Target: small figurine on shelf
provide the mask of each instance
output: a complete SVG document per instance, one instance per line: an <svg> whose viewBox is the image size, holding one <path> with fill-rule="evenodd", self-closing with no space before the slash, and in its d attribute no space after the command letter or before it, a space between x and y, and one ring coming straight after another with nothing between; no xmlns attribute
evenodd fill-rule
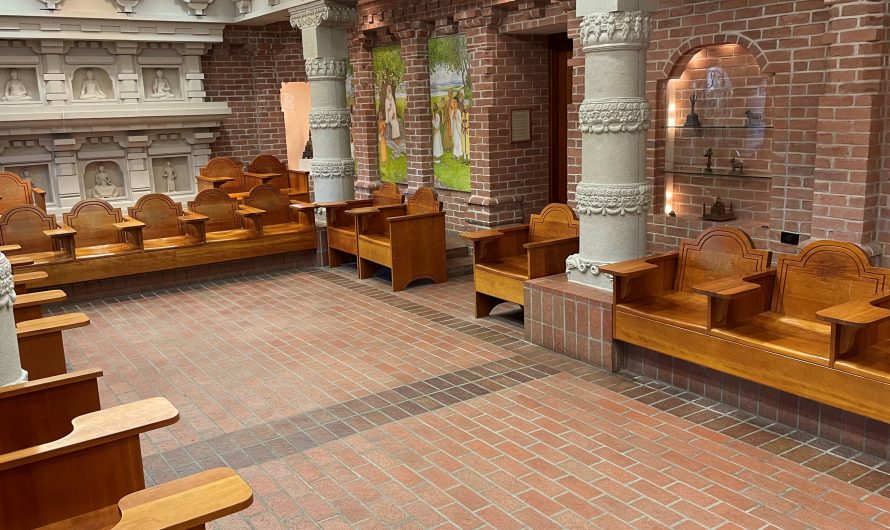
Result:
<svg viewBox="0 0 890 530"><path fill-rule="evenodd" d="M719 196L718 196L708 212L707 207L703 202L702 219L707 220L720 222L732 220L736 219L734 212L732 203L730 201L729 209L727 209Z"/></svg>
<svg viewBox="0 0 890 530"><path fill-rule="evenodd" d="M704 173L709 174L713 174L713 150L709 147L707 151L701 156L707 157L707 161Z"/></svg>
<svg viewBox="0 0 890 530"><path fill-rule="evenodd" d="M762 123L763 114L754 111L749 109L744 113L747 118L747 126L751 127L752 126L761 125Z"/></svg>
<svg viewBox="0 0 890 530"><path fill-rule="evenodd" d="M702 126L699 117L695 112L697 97L694 92L690 98L691 108L691 112L687 116L683 127L694 128L699 128Z"/></svg>
<svg viewBox="0 0 890 530"><path fill-rule="evenodd" d="M730 174L735 175L744 175L744 165L742 161L738 158L739 154L736 150L736 155L730 159L731 169Z"/></svg>
<svg viewBox="0 0 890 530"><path fill-rule="evenodd" d="M304 150L302 157L304 159L313 159L313 149L311 131L310 131L308 139L306 144Z"/></svg>

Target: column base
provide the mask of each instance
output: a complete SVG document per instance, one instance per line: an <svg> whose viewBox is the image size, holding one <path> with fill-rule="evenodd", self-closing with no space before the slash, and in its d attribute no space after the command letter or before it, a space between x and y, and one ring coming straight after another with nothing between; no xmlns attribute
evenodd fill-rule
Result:
<svg viewBox="0 0 890 530"><path fill-rule="evenodd" d="M580 254L575 254L566 259L566 263L568 280L573 283L585 285L610 292L613 290L613 281L610 275L599 272L599 266L605 264L582 258Z"/></svg>

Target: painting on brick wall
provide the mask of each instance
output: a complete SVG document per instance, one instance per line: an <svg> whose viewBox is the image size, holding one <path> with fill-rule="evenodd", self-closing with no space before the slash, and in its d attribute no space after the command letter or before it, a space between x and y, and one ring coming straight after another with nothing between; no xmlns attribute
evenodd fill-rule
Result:
<svg viewBox="0 0 890 530"><path fill-rule="evenodd" d="M432 121L432 146L436 186L443 188L469 192L471 188L469 130L472 102L472 92L469 74L470 59L467 49L466 37L463 34L429 39L430 86Z"/></svg>
<svg viewBox="0 0 890 530"><path fill-rule="evenodd" d="M392 45L373 49L373 64L378 132L378 162L381 181L402 183L407 181L407 159L404 124L407 98L403 78L406 70L399 45Z"/></svg>

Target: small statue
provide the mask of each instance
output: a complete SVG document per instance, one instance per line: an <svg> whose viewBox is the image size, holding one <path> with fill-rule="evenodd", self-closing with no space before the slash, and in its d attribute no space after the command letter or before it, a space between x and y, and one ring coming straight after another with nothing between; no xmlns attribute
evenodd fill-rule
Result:
<svg viewBox="0 0 890 530"><path fill-rule="evenodd" d="M735 175L742 175L744 172L744 165L742 161L735 157L730 158L731 169L730 174ZM738 151L735 155L738 156Z"/></svg>
<svg viewBox="0 0 890 530"><path fill-rule="evenodd" d="M711 174L713 173L713 152L712 148L708 148L708 149L702 156L706 157L707 161L704 173Z"/></svg>
<svg viewBox="0 0 890 530"><path fill-rule="evenodd" d="M150 97L154 99L174 99L177 97L173 92L172 87L169 82L169 81L164 78L164 70L158 69L155 74L155 78L152 84L152 90Z"/></svg>
<svg viewBox="0 0 890 530"><path fill-rule="evenodd" d="M747 118L749 126L754 125L760 123L763 117L763 113L754 112L753 110L749 109L744 113Z"/></svg>
<svg viewBox="0 0 890 530"><path fill-rule="evenodd" d="M176 173L171 161L167 161L164 168L162 174L162 178L166 179L166 193L172 193L176 192Z"/></svg>
<svg viewBox="0 0 890 530"><path fill-rule="evenodd" d="M708 212L705 204L703 204L702 217L703 220L717 221L720 222L736 219L734 212L732 203L730 203L728 211L726 207L719 196L718 196Z"/></svg>
<svg viewBox="0 0 890 530"><path fill-rule="evenodd" d="M309 136L302 155L302 159L313 159L313 148L311 130Z"/></svg>
<svg viewBox="0 0 890 530"><path fill-rule="evenodd" d="M25 181L30 182L28 183L32 182L32 180L30 176L30 171L26 169L22 172L21 178Z"/></svg>
<svg viewBox="0 0 890 530"><path fill-rule="evenodd" d="M94 75L92 69L87 69L85 72L85 78L82 84L80 99L83 100L103 100L108 98L102 90L98 81L94 80Z"/></svg>
<svg viewBox="0 0 890 530"><path fill-rule="evenodd" d="M9 69L9 78L6 84L2 98L2 101L23 101L30 100L33 98L28 93L25 85L18 78L18 72L13 69Z"/></svg>
<svg viewBox="0 0 890 530"><path fill-rule="evenodd" d="M694 92L690 98L691 108L691 112L687 116L683 127L701 127L701 123L698 116L695 112L697 97Z"/></svg>
<svg viewBox="0 0 890 530"><path fill-rule="evenodd" d="M105 169L104 165L99 165L95 177L95 184L92 193L92 197L104 199L112 198L120 196L120 188L116 186L112 183L111 176Z"/></svg>

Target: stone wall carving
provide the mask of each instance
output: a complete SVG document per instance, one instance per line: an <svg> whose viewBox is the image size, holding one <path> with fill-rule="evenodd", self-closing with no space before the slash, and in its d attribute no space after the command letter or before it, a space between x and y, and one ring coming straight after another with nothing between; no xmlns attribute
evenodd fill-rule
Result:
<svg viewBox="0 0 890 530"><path fill-rule="evenodd" d="M594 276L600 275L599 266L592 260L582 258L579 253L569 256L566 260L566 273L573 271L577 271L582 274L590 274Z"/></svg>
<svg viewBox="0 0 890 530"><path fill-rule="evenodd" d="M302 30L324 25L333 26L342 26L351 24L356 19L356 11L354 8L335 4L327 4L306 9L300 8L292 8L290 20L293 26Z"/></svg>
<svg viewBox="0 0 890 530"><path fill-rule="evenodd" d="M653 186L646 184L594 184L582 182L577 186L576 193L578 211L583 215L614 215L639 214L647 212L652 204Z"/></svg>
<svg viewBox="0 0 890 530"><path fill-rule="evenodd" d="M642 98L610 98L598 100L588 100L582 103L579 108L579 127L582 132L595 134L621 132L636 132L648 130L650 121L651 112L648 102Z"/></svg>

